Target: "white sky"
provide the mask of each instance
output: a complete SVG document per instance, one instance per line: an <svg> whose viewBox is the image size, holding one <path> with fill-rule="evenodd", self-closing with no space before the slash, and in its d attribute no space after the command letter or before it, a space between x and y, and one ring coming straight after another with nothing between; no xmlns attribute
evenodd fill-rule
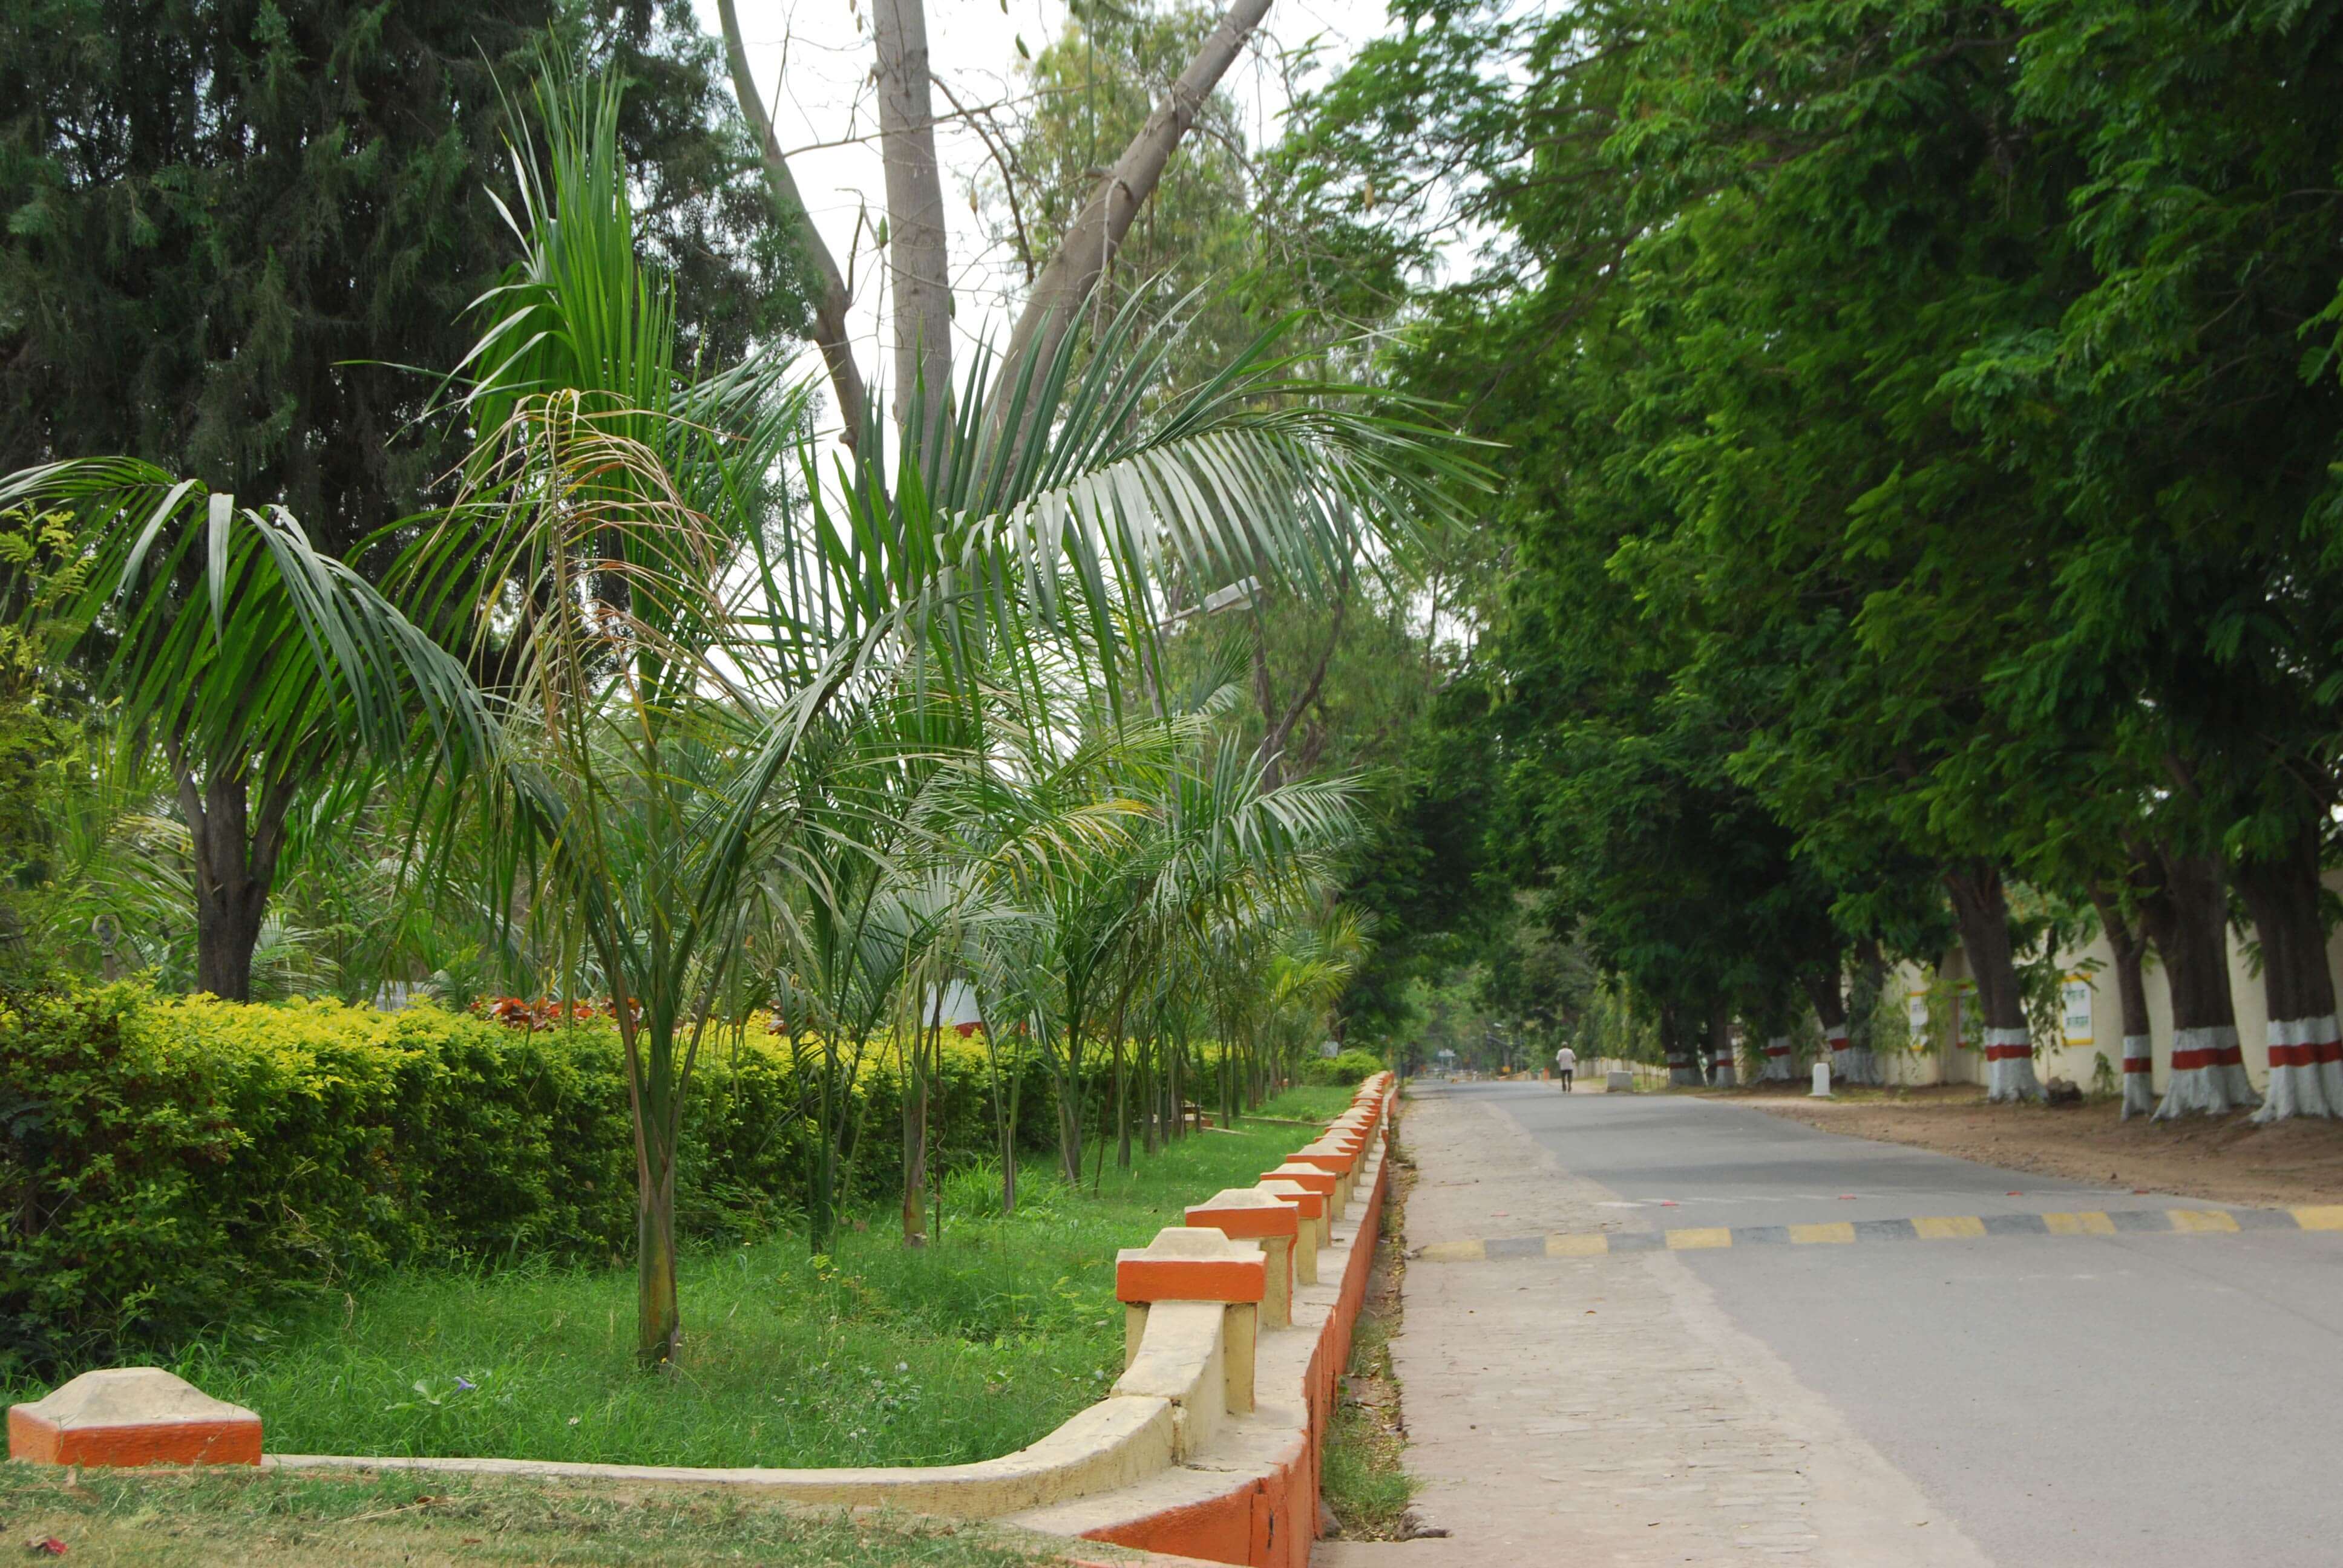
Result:
<svg viewBox="0 0 2343 1568"><path fill-rule="evenodd" d="M869 75L872 63L868 0L738 0L742 28L759 86L773 107L775 128L812 217L852 287L858 355L868 380L880 380L888 365L870 226L857 227L863 213L873 226L884 208L883 178ZM933 71L967 106L1003 102L1018 90L1016 38L1036 53L1063 28L1067 13L1061 0L928 0L927 16ZM1313 81L1384 28L1383 0L1275 0L1253 48L1233 66L1221 86L1244 108L1257 146L1276 137L1286 96L1276 55L1317 42L1322 65ZM951 119L938 124L956 292L956 323L963 347L983 335L1001 344L1011 324L1023 275L1007 248L990 245L984 222L969 206L969 187L991 166L980 138ZM711 36L720 36L713 0L696 0L702 25ZM1057 236L1034 236L1036 257L1047 258ZM950 102L939 91L934 108L949 116Z"/></svg>

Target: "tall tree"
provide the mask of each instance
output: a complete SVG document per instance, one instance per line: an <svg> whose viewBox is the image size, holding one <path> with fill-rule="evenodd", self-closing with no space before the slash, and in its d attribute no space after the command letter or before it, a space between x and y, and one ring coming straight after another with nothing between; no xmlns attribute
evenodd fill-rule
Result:
<svg viewBox="0 0 2343 1568"><path fill-rule="evenodd" d="M800 315L797 286L772 243L754 167L687 6L495 0L485 5L237 3L162 8L128 0L75 0L64 5L9 8L0 25L0 206L12 216L0 245L0 470L96 453L131 455L255 505L287 507L313 548L338 557L422 506L459 450L464 433L423 415L471 339L464 314L510 261L510 234L492 196L514 106L540 51L598 60L635 82L624 137L647 193L646 243L677 275L688 341L719 359ZM314 776L289 751L256 760L242 748L176 750L176 789L193 841L202 983L227 997L246 995L250 947L287 851L286 812Z"/></svg>

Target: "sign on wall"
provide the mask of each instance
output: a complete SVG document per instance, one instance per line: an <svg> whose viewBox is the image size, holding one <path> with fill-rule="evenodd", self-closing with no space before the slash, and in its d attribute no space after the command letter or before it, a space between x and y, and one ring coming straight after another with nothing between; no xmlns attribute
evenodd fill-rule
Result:
<svg viewBox="0 0 2343 1568"><path fill-rule="evenodd" d="M2061 987L2063 1032L2066 1043L2072 1045L2087 1045L2093 1041L2093 987L2079 976L2068 976Z"/></svg>
<svg viewBox="0 0 2343 1568"><path fill-rule="evenodd" d="M1926 1036L1929 1023L1928 992L1924 990L1915 990L1907 994L1907 1025L1912 1035L1916 1040Z"/></svg>

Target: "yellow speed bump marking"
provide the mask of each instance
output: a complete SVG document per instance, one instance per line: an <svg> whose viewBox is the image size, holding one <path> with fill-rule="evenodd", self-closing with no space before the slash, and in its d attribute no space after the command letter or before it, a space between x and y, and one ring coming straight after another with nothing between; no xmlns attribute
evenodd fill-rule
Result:
<svg viewBox="0 0 2343 1568"><path fill-rule="evenodd" d="M1730 1228L1724 1227L1671 1229L1665 1232L1667 1247L1670 1251L1730 1247L1733 1243Z"/></svg>
<svg viewBox="0 0 2343 1568"><path fill-rule="evenodd" d="M1544 1238L1545 1255L1549 1257L1578 1257L1608 1254L1610 1238L1603 1233L1551 1233Z"/></svg>
<svg viewBox="0 0 2343 1568"><path fill-rule="evenodd" d="M2167 1211L2173 1231L2198 1233L2237 1232L2239 1227L2234 1216L2227 1211L2175 1209Z"/></svg>
<svg viewBox="0 0 2343 1568"><path fill-rule="evenodd" d="M2049 1232L2056 1234L2083 1234L2111 1235L2116 1233L2116 1227L2110 1216L2103 1211L2055 1212L2046 1212L2042 1216Z"/></svg>
<svg viewBox="0 0 2343 1568"><path fill-rule="evenodd" d="M1427 1244L1419 1251L1419 1258L1433 1261L1484 1261L1486 1254L1484 1240L1473 1240Z"/></svg>
<svg viewBox="0 0 2343 1568"><path fill-rule="evenodd" d="M1981 1216L1965 1216L1917 1217L1912 1221L1917 1237L1924 1240L1983 1238L1986 1233Z"/></svg>
<svg viewBox="0 0 2343 1568"><path fill-rule="evenodd" d="M1855 1238L1853 1223L1847 1221L1793 1224L1788 1227L1789 1239L1793 1244L1854 1244Z"/></svg>
<svg viewBox="0 0 2343 1568"><path fill-rule="evenodd" d="M2343 1205L2296 1206L2291 1211L2300 1229L2307 1231L2343 1231Z"/></svg>

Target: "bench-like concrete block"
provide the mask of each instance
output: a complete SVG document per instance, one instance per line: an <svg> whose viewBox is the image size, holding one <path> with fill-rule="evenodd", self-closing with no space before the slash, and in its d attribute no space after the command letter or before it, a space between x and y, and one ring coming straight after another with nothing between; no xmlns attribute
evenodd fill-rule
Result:
<svg viewBox="0 0 2343 1568"><path fill-rule="evenodd" d="M1260 1303L1267 1292L1266 1259L1258 1245L1235 1241L1217 1230L1182 1227L1162 1228L1146 1249L1121 1249L1117 1253L1116 1297L1127 1303L1185 1301Z"/></svg>
<svg viewBox="0 0 2343 1568"><path fill-rule="evenodd" d="M132 1467L159 1464L259 1464L262 1452L262 1422L253 1412L207 1396L183 1380L157 1367L99 1369L76 1377L37 1402L13 1405L8 1413L10 1458L41 1463L100 1467Z"/></svg>
<svg viewBox="0 0 2343 1568"><path fill-rule="evenodd" d="M1267 1288L1261 1306L1264 1327L1286 1328L1292 1322L1292 1260L1301 1229L1297 1209L1256 1188L1238 1188L1224 1190L1202 1204L1190 1206L1184 1212L1189 1226L1213 1229L1233 1239L1255 1241L1263 1250L1267 1270Z"/></svg>
<svg viewBox="0 0 2343 1568"><path fill-rule="evenodd" d="M1313 1284L1318 1282L1317 1253L1325 1241L1329 1228L1325 1214L1324 1196L1294 1181L1265 1176L1257 1185L1257 1189L1291 1206L1296 1213L1297 1229L1292 1253L1293 1274L1297 1284Z"/></svg>

